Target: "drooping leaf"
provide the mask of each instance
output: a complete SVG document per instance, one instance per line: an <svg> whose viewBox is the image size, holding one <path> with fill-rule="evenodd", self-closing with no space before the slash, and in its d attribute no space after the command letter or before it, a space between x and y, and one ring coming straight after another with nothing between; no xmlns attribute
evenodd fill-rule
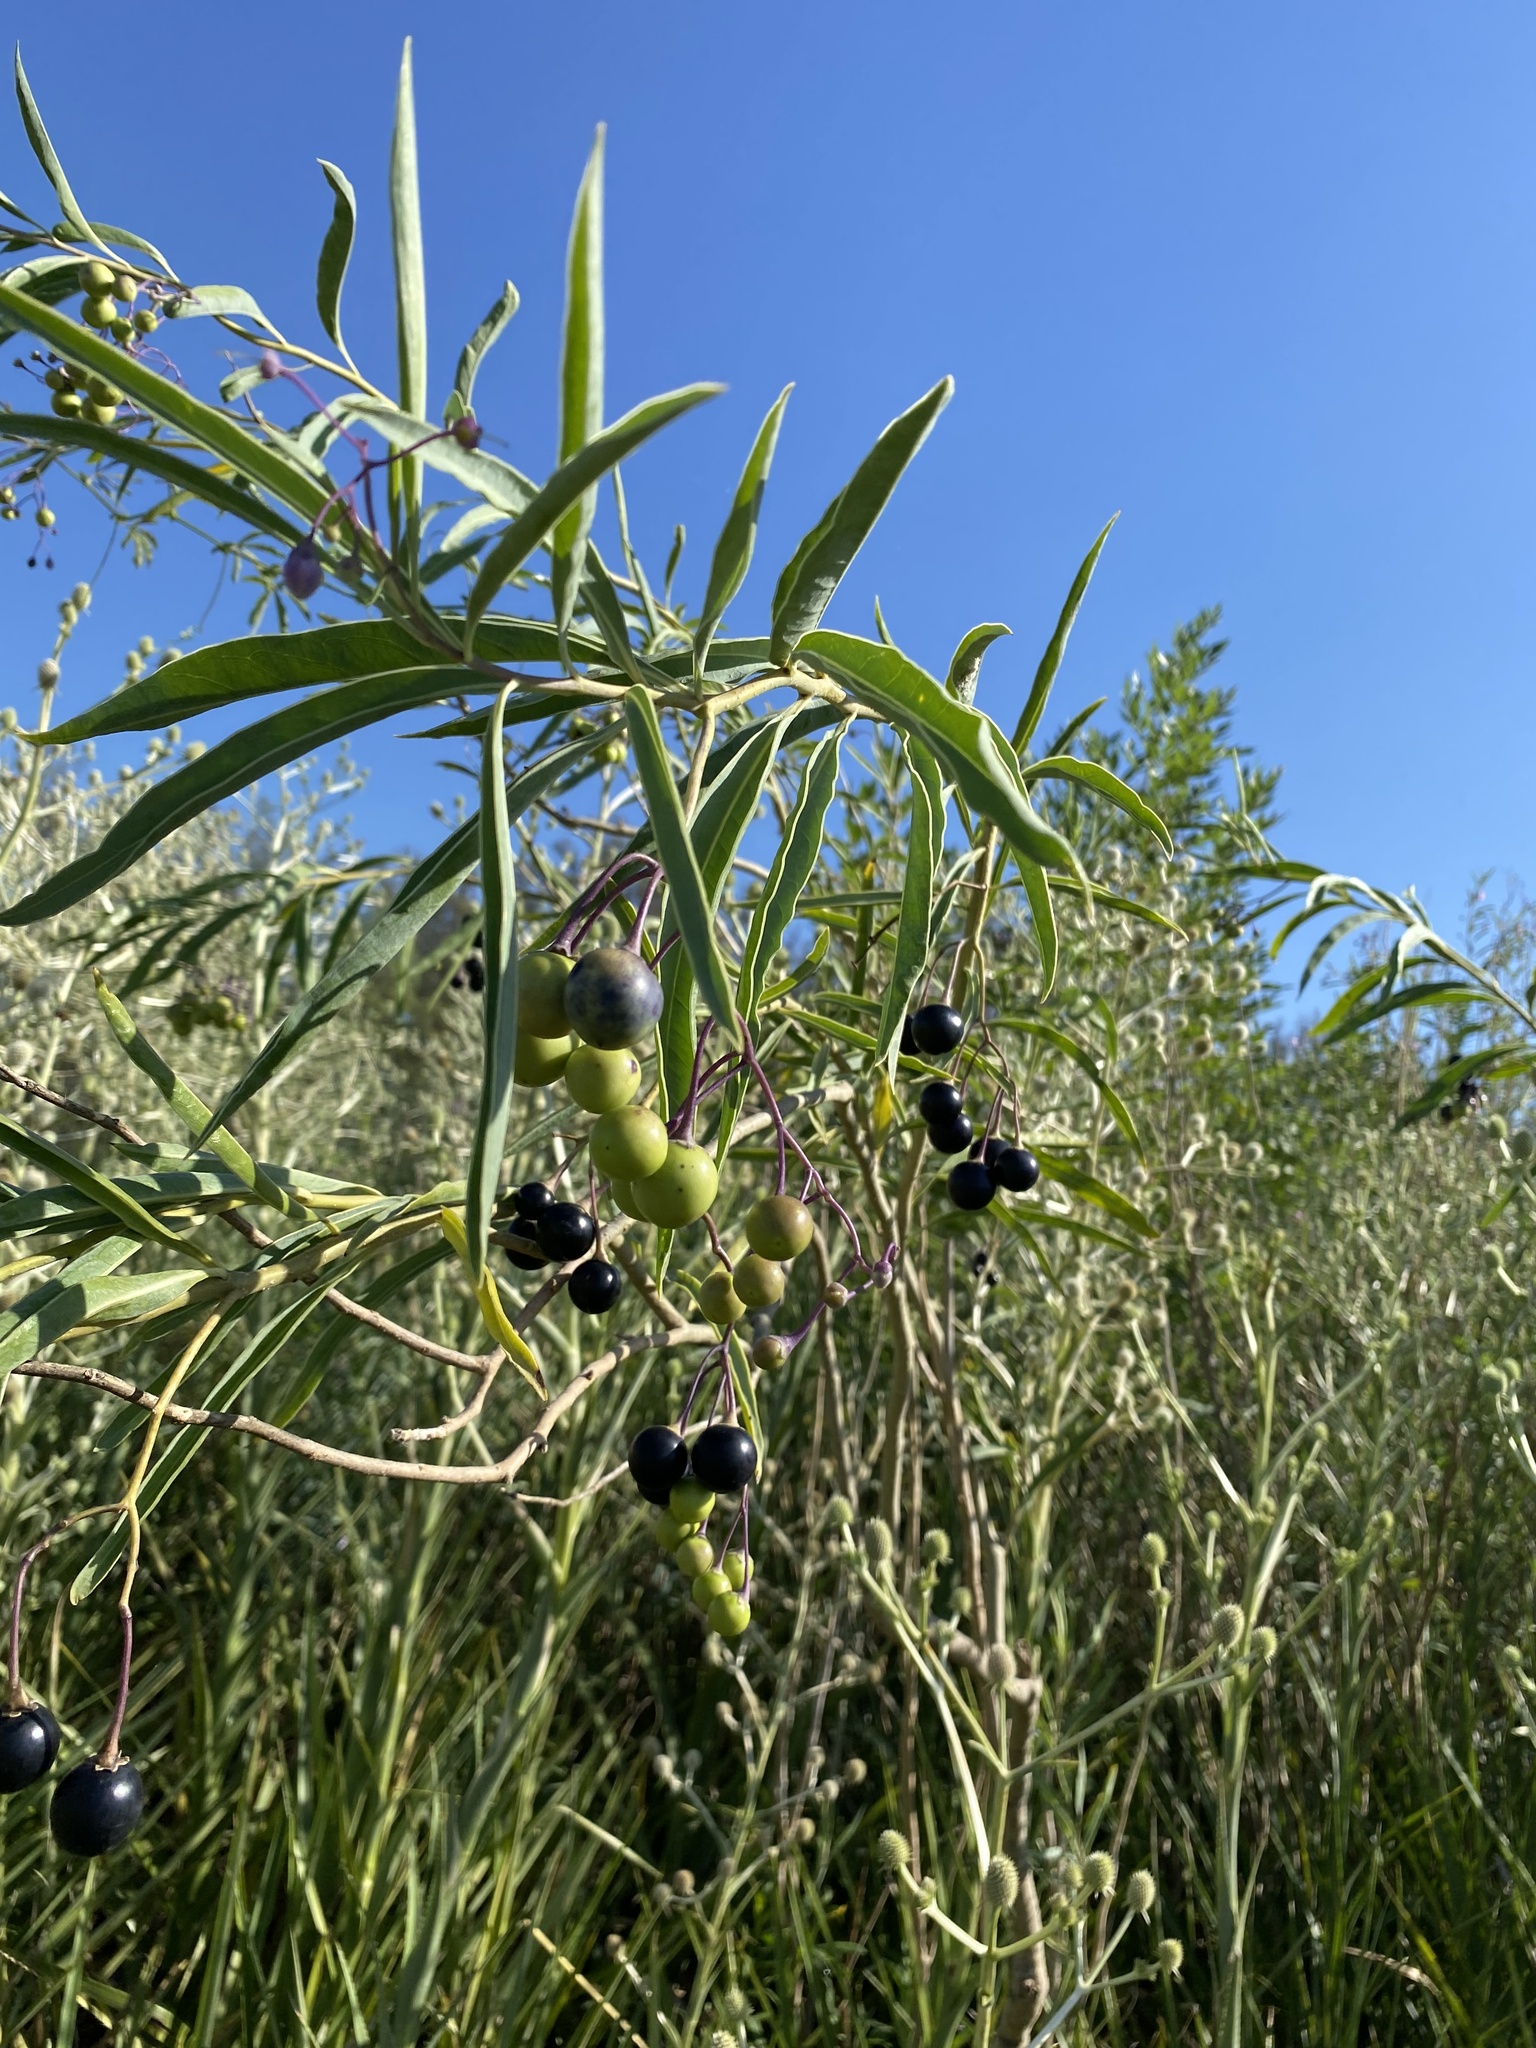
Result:
<svg viewBox="0 0 1536 2048"><path fill-rule="evenodd" d="M1068 639L1104 545L1118 516L1118 512L1107 523L1094 542L1079 569L1058 620L1055 630L1039 664L1012 741L1014 751L1021 759L1042 717L1065 651Z"/></svg>
<svg viewBox="0 0 1536 2048"><path fill-rule="evenodd" d="M535 484L512 465L483 447L470 450L441 428L386 401L362 394L337 402L350 418L370 427L396 451L410 451L413 459L439 471L483 497L490 509L513 517L527 506L535 494ZM475 520L481 520L484 507L476 507ZM462 522L454 529L462 535Z"/></svg>
<svg viewBox="0 0 1536 2048"><path fill-rule="evenodd" d="M763 421L743 469L732 504L715 549L700 620L694 636L696 673L702 674L711 641L746 576L753 553L760 506L792 385L786 385Z"/></svg>
<svg viewBox="0 0 1536 2048"><path fill-rule="evenodd" d="M489 1232L497 1194L512 1092L518 994L515 854L511 836L503 748L502 715L507 697L505 691L493 704L483 744L480 784L480 855L485 975L482 1078L466 1182L465 1224L472 1281L478 1289L484 1279Z"/></svg>
<svg viewBox="0 0 1536 2048"><path fill-rule="evenodd" d="M321 158L320 167L334 195L333 215L324 237L317 266L316 297L320 321L330 340L346 355L340 316L341 298L356 233L357 215L355 194L351 183L336 165Z"/></svg>
<svg viewBox="0 0 1536 2048"><path fill-rule="evenodd" d="M778 846L749 928L738 980L737 1003L750 1028L755 1030L764 979L819 859L827 815L837 787L844 725L840 724L817 744L806 764L796 804Z"/></svg>
<svg viewBox="0 0 1536 2048"><path fill-rule="evenodd" d="M654 707L646 690L631 687L624 700L634 756L658 853L666 876L672 913L676 920L700 994L731 1046L739 1048L742 1043L730 980L715 938L712 900L701 873L668 759Z"/></svg>
<svg viewBox="0 0 1536 2048"><path fill-rule="evenodd" d="M487 1333L502 1349L541 1396L547 1396L547 1389L538 1360L515 1327L505 1309L494 1272L486 1265L482 1251L477 1278L464 1224L452 1210L444 1208L440 1213L439 1222L444 1238L457 1253L471 1280Z"/></svg>
<svg viewBox="0 0 1536 2048"><path fill-rule="evenodd" d="M772 651L775 662L786 663L806 634L816 629L834 592L882 512L902 474L953 392L953 379L945 378L885 428L850 480L799 545L778 580L772 607Z"/></svg>
<svg viewBox="0 0 1536 2048"><path fill-rule="evenodd" d="M1135 790L1101 764L1064 755L1052 755L1032 763L1021 772L1026 787L1036 779L1054 779L1074 782L1107 799L1150 832L1171 859L1174 851L1172 836L1160 816Z"/></svg>
<svg viewBox="0 0 1536 2048"><path fill-rule="evenodd" d="M568 245L560 375L559 460L564 466L599 435L603 421L605 358L605 324L603 271L603 170L605 131L600 124L580 183ZM596 504L595 476L557 520L552 545L552 591L556 625L563 633L571 623Z"/></svg>
<svg viewBox="0 0 1536 2048"><path fill-rule="evenodd" d="M275 333L272 323L266 319L253 296L241 286L199 285L185 288L167 307L167 317L180 320L202 317L247 319Z"/></svg>
<svg viewBox="0 0 1536 2048"><path fill-rule="evenodd" d="M1059 963L1059 940L1049 877L1045 869L1014 848L1014 857L1029 904L1041 960L1041 998L1048 998L1053 991Z"/></svg>
<svg viewBox="0 0 1536 2048"><path fill-rule="evenodd" d="M902 1025L910 1000L926 969L931 944L935 888L944 839L945 811L943 780L937 761L927 747L913 735L903 735L911 795L910 826L894 952L876 1034L875 1063L892 1071L899 1052Z"/></svg>
<svg viewBox="0 0 1536 2048"><path fill-rule="evenodd" d="M999 638L1011 635L1011 628L1002 623L990 623L974 627L963 637L952 657L946 677L946 688L963 704L969 706L974 702L983 658L989 647Z"/></svg>
<svg viewBox="0 0 1536 2048"><path fill-rule="evenodd" d="M1039 1163L1043 1180L1054 1182L1076 1198L1093 1204L1142 1237L1154 1238L1160 1233L1136 1205L1093 1175L1075 1166L1061 1155L1038 1146L1032 1148Z"/></svg>
<svg viewBox="0 0 1536 2048"><path fill-rule="evenodd" d="M473 412L473 392L479 369L487 355L517 312L520 301L515 285L508 279L495 303L474 329L461 352L454 379L454 391L461 413L466 414Z"/></svg>

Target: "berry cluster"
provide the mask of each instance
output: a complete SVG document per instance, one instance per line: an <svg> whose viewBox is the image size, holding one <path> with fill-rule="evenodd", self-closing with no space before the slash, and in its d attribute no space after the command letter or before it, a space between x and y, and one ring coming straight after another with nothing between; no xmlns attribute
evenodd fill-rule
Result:
<svg viewBox="0 0 1536 2048"><path fill-rule="evenodd" d="M968 1154L951 1169L946 1181L950 1201L961 1210L978 1211L987 1207L999 1189L1014 1193L1026 1193L1037 1184L1041 1172L1035 1156L1025 1147L1009 1144L990 1132L1002 1107L1002 1090L997 1091L988 1120L988 1134L978 1143L972 1118L965 1112L962 1090L953 1080L931 1080L923 1086L917 1103L933 1148L945 1156ZM937 1003L923 1006L908 1019L903 1032L903 1046L930 1057L943 1057L957 1052L965 1037L964 1019L949 1004Z"/></svg>
<svg viewBox="0 0 1536 2048"><path fill-rule="evenodd" d="M54 1840L66 1854L88 1858L108 1853L128 1839L142 1817L146 1795L140 1774L130 1761L119 1756L110 1764L102 1757L89 1757L69 1771L55 1789L48 1819ZM52 1770L60 1749L61 1733L55 1717L45 1705L22 1699L0 1711L0 1795L28 1789Z"/></svg>
<svg viewBox="0 0 1536 2048"><path fill-rule="evenodd" d="M664 1425L649 1425L640 1431L629 1446L628 1465L641 1496L663 1509L654 1527L657 1539L691 1581L691 1596L713 1631L730 1639L741 1635L750 1623L751 1560L748 1545L748 1489L757 1469L757 1448L747 1430L730 1423L712 1423L701 1432L691 1450L681 1432ZM740 1496L738 1512L718 1551L704 1530L721 1494ZM730 1547L739 1529L739 1548Z"/></svg>

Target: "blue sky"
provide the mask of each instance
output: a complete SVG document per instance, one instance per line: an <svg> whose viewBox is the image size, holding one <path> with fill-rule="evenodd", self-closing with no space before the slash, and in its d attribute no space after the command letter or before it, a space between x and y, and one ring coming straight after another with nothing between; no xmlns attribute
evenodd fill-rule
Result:
<svg viewBox="0 0 1536 2048"><path fill-rule="evenodd" d="M1242 738L1284 769L1285 850L1395 886L1416 883L1449 924L1476 869L1532 874L1530 800L1536 445L1536 151L1530 117L1536 14L1512 3L1235 6L1210 0L955 4L565 0L563 6L370 4L227 10L175 0L138 12L79 0L27 16L22 44L34 87L86 210L148 232L192 281L244 283L293 334L313 334L313 261L330 209L315 157L336 159L358 187L365 227L347 298L350 340L383 374L392 356L384 182L399 40L415 34L437 402L466 332L510 275L524 306L480 383L480 413L513 460L536 471L551 463L562 254L573 193L597 120L608 122L609 413L692 378L720 377L731 389L629 466L641 548L658 560L678 518L692 537L683 580L696 598L742 454L772 396L795 379L753 575L732 622L754 630L776 569L884 422L947 370L958 393L839 597L833 621L867 631L875 591L900 642L933 667L977 620L1005 619L1017 635L988 656L982 702L1006 723L1015 710L1078 559L1108 514L1122 512L1059 684L1062 712L1117 685L1149 643L1205 603L1224 604ZM101 695L141 631L168 640L203 613L206 570L174 549L149 573L113 563L67 670L66 709ZM101 534L79 518L62 523L53 577L23 569L25 529L0 529L7 700L25 706L53 604L100 556ZM373 779L354 811L372 843L424 845L431 833L421 749L380 738L360 750ZM0 186L42 204L19 124L10 123Z"/></svg>

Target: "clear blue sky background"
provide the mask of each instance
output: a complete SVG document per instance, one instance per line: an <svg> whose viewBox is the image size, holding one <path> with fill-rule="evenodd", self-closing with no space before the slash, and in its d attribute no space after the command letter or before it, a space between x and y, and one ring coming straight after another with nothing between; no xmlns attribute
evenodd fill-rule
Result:
<svg viewBox="0 0 1536 2048"><path fill-rule="evenodd" d="M659 558L674 519L688 523L695 596L740 459L772 395L796 379L752 581L733 618L754 630L774 571L884 422L947 370L959 392L837 602L835 620L866 631L876 590L901 643L935 666L972 622L1005 619L1018 636L988 657L983 702L1005 721L1015 709L1078 559L1109 512L1122 511L1060 684L1063 711L1116 686L1150 641L1205 603L1224 604L1242 738L1285 769L1286 850L1393 885L1416 882L1448 923L1477 868L1531 872L1536 399L1535 15L1527 5L1370 0L1257 9L1210 0L960 4L565 0L561 6L372 4L228 9L174 0L141 11L78 0L26 15L23 54L86 210L149 232L191 280L244 283L292 333L313 333L312 267L330 204L314 158L338 160L360 190L365 234L349 292L349 335L382 375L391 360L384 183L398 44L415 33L437 402L467 330L510 275L525 305L482 381L480 412L515 461L538 471L551 462L561 263L570 206L595 121L609 122L609 412L697 376L725 379L731 391L630 466L641 544ZM167 640L203 610L206 571L174 553L148 575L114 564L70 662L66 706L75 709L118 680L123 648L146 629ZM26 704L51 605L99 556L100 532L66 520L52 578L22 569L24 529L0 529L6 699ZM374 780L355 813L374 845L428 842L423 750L380 738L363 750ZM44 203L17 123L0 156L5 190Z"/></svg>

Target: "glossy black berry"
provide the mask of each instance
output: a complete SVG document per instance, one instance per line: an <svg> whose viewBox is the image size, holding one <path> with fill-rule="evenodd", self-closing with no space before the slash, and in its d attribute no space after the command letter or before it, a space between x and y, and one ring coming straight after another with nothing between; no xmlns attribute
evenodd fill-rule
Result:
<svg viewBox="0 0 1536 2048"><path fill-rule="evenodd" d="M920 1052L931 1057L947 1055L960 1045L964 1037L964 1023L960 1013L948 1004L935 1003L923 1006L912 1017L913 1036Z"/></svg>
<svg viewBox="0 0 1536 2048"><path fill-rule="evenodd" d="M660 1016L663 999L660 982L640 958L623 948L604 947L580 956L564 985L564 1011L570 1027L589 1045L610 1050L631 1046L648 1035Z"/></svg>
<svg viewBox="0 0 1536 2048"><path fill-rule="evenodd" d="M607 1262L593 1258L578 1265L568 1278L567 1289L573 1304L582 1314L603 1315L610 1311L619 1299L623 1289L623 1279L619 1270Z"/></svg>
<svg viewBox="0 0 1536 2048"><path fill-rule="evenodd" d="M750 1483L757 1469L757 1449L752 1437L736 1425L714 1424L704 1430L692 1448L692 1469L694 1477L717 1494L737 1493Z"/></svg>
<svg viewBox="0 0 1536 2048"><path fill-rule="evenodd" d="M907 1057L917 1057L920 1052L914 1035L911 1016L903 1018L899 1049L900 1053Z"/></svg>
<svg viewBox="0 0 1536 2048"><path fill-rule="evenodd" d="M469 989L478 994L484 990L486 978L484 960L479 954L472 952L465 959L460 970Z"/></svg>
<svg viewBox="0 0 1536 2048"><path fill-rule="evenodd" d="M1011 1193L1025 1193L1034 1187L1040 1178L1040 1167L1034 1155L1025 1147L1003 1147L988 1162L998 1186Z"/></svg>
<svg viewBox="0 0 1536 2048"><path fill-rule="evenodd" d="M580 1258L590 1250L595 1240L596 1228L591 1216L576 1203L556 1201L544 1208L536 1220L535 1227L539 1247L547 1257L562 1262Z"/></svg>
<svg viewBox="0 0 1536 2048"><path fill-rule="evenodd" d="M34 1783L51 1769L57 1756L60 1740L58 1724L46 1706L35 1703L18 1710L0 1712L0 1793L7 1794L21 1790Z"/></svg>
<svg viewBox="0 0 1536 2048"><path fill-rule="evenodd" d="M973 1140L973 1126L969 1117L961 1113L945 1123L929 1125L929 1139L936 1150L948 1156L968 1150Z"/></svg>
<svg viewBox="0 0 1536 2048"><path fill-rule="evenodd" d="M649 1425L639 1431L629 1447L628 1465L640 1494L655 1505L667 1507L673 1488L688 1475L689 1453L685 1441L678 1432L664 1425Z"/></svg>
<svg viewBox="0 0 1536 2048"><path fill-rule="evenodd" d="M120 1846L132 1834L141 1819L145 1804L144 1784L136 1768L124 1758L112 1769L103 1768L93 1757L73 1768L60 1782L54 1794L50 1812L50 1825L55 1841L67 1855L95 1858Z"/></svg>
<svg viewBox="0 0 1536 2048"><path fill-rule="evenodd" d="M955 1206L963 1210L976 1211L987 1207L992 1201L996 1186L991 1169L980 1159L963 1160L950 1171L947 1184L950 1198Z"/></svg>
<svg viewBox="0 0 1536 2048"><path fill-rule="evenodd" d="M504 1248L509 1263L517 1269L525 1271L540 1271L548 1265L548 1260L538 1247L535 1226L525 1219L516 1218L505 1225L505 1232L509 1241Z"/></svg>
<svg viewBox="0 0 1536 2048"><path fill-rule="evenodd" d="M948 1123L963 1113L963 1097L960 1089L950 1082L935 1080L924 1085L918 1099L919 1113L928 1124Z"/></svg>
<svg viewBox="0 0 1536 2048"><path fill-rule="evenodd" d="M518 1216L535 1223L553 1203L555 1199L551 1190L542 1182L534 1181L522 1185L516 1192L514 1202Z"/></svg>

